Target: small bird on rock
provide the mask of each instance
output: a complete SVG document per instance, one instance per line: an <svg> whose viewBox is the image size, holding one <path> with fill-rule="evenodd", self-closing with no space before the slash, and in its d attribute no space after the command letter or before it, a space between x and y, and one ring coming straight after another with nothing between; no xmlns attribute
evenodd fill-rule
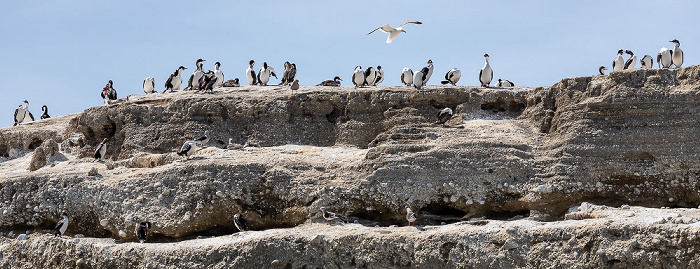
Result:
<svg viewBox="0 0 700 269"><path fill-rule="evenodd" d="M435 123L437 124L441 124L444 126L447 121L452 118L453 114L453 112L451 108L447 107L440 111L437 115L437 119Z"/></svg>
<svg viewBox="0 0 700 269"><path fill-rule="evenodd" d="M62 213L63 218L55 227L55 236L59 237L63 235L64 235L69 223L68 215L64 212L65 213Z"/></svg>
<svg viewBox="0 0 700 269"><path fill-rule="evenodd" d="M104 138L101 143L100 143L96 149L94 154L94 158L95 160L99 160L105 157L106 149L107 138Z"/></svg>
<svg viewBox="0 0 700 269"><path fill-rule="evenodd" d="M135 232L140 242L140 243L144 243L147 240L148 232L151 227L151 223L149 222L141 222L136 225Z"/></svg>
<svg viewBox="0 0 700 269"><path fill-rule="evenodd" d="M292 92L292 96L293 95L295 90L298 90L300 86L299 85L299 80L293 80L295 81L291 84L290 88Z"/></svg>
<svg viewBox="0 0 700 269"><path fill-rule="evenodd" d="M327 211L325 207L321 207L318 211L322 211L322 215L324 219L328 221L328 225L331 225L331 221L335 219L339 219L344 222L344 220L338 216L335 213Z"/></svg>
<svg viewBox="0 0 700 269"><path fill-rule="evenodd" d="M234 223L237 229L241 232L248 231L247 221L245 220L241 214L235 214L234 217Z"/></svg>
<svg viewBox="0 0 700 269"><path fill-rule="evenodd" d="M412 211L410 207L406 207L407 214L406 217L407 221L408 219L409 225L410 226L412 226L416 219L415 213Z"/></svg>
<svg viewBox="0 0 700 269"><path fill-rule="evenodd" d="M204 147L209 141L211 137L212 130L206 130L203 136L196 139L195 140L199 147Z"/></svg>

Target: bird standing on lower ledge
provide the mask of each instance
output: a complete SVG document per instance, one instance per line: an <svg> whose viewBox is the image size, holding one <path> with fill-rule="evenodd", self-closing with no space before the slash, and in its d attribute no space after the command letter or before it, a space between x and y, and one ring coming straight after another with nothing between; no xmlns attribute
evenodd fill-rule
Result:
<svg viewBox="0 0 700 269"><path fill-rule="evenodd" d="M322 211L322 215L324 219L328 222L327 225L331 225L331 221L336 219L340 219L342 221L344 220L335 214L337 213L335 213L327 211L325 207L321 207L318 211Z"/></svg>
<svg viewBox="0 0 700 269"><path fill-rule="evenodd" d="M409 225L409 226L413 226L412 225L416 220L416 216L414 212L412 211L410 207L406 207L407 214L406 217L407 221L408 219Z"/></svg>
<svg viewBox="0 0 700 269"><path fill-rule="evenodd" d="M453 117L453 112L451 108L447 107L440 111L437 115L437 119L435 123L438 124L442 124L444 128L446 122Z"/></svg>
<svg viewBox="0 0 700 269"><path fill-rule="evenodd" d="M247 221L246 221L241 214L235 214L234 217L234 223L237 229L241 232L248 231Z"/></svg>
<svg viewBox="0 0 700 269"><path fill-rule="evenodd" d="M106 149L106 143L108 139L106 138L104 138L100 144L97 147L94 154L94 158L96 161L101 159L105 157Z"/></svg>
<svg viewBox="0 0 700 269"><path fill-rule="evenodd" d="M196 151L197 143L194 141L187 141L182 145L181 149L176 153L181 156L186 156L186 159L189 160L189 157Z"/></svg>
<svg viewBox="0 0 700 269"><path fill-rule="evenodd" d="M135 229L135 232L140 242L140 243L144 243L147 240L148 232L151 227L151 223L149 222L142 222L138 223Z"/></svg>
<svg viewBox="0 0 700 269"><path fill-rule="evenodd" d="M293 80L295 81L291 84L290 88L292 93L291 94L293 95L295 90L298 90L300 88L299 81L300 80Z"/></svg>
<svg viewBox="0 0 700 269"><path fill-rule="evenodd" d="M55 227L55 236L58 237L64 235L69 223L68 215L64 212L65 213L62 213L63 218Z"/></svg>

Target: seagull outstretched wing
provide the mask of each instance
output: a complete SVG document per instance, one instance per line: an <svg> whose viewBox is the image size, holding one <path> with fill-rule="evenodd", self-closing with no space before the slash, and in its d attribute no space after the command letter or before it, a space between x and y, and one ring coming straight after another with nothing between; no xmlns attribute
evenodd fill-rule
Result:
<svg viewBox="0 0 700 269"><path fill-rule="evenodd" d="M371 34L376 31L379 30L380 30L385 33L392 33L390 32L397 30L389 26L389 24L386 24L382 26L375 29L367 34L367 35Z"/></svg>
<svg viewBox="0 0 700 269"><path fill-rule="evenodd" d="M422 22L414 20L410 20L404 23L400 26L398 27L402 27L407 25L408 24L422 24Z"/></svg>

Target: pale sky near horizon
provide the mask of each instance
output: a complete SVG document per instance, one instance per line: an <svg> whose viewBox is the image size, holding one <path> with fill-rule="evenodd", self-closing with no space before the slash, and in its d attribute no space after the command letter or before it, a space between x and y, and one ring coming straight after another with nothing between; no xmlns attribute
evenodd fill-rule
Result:
<svg viewBox="0 0 700 269"><path fill-rule="evenodd" d="M26 99L30 102L30 110L38 120L42 105L47 105L51 116L70 114L104 104L99 93L108 80L112 80L120 98L132 94L143 94L142 83L147 76L155 77L156 90L162 91L165 80L180 64L187 67L182 79L186 83L198 58L206 59L204 69L209 71L218 60L226 80L238 77L245 84L245 70L250 59L256 60L256 72L265 60L281 76L284 60L296 63L301 85L313 85L337 75L344 79L343 86L352 86L350 79L355 66L382 66L387 74L382 86L401 85L399 78L402 67L410 67L415 71L425 66L428 59L433 60L436 69L428 85L437 85L449 69L456 67L463 73L459 85L479 86L477 76L484 62L483 54L488 52L494 72L494 83L498 78L509 79L519 86L549 86L564 78L594 75L601 64L610 67L618 49L631 49L641 58L645 53L655 57L661 47L673 48L669 40L678 39L685 54L685 66L698 64L697 13L700 1L439 1L185 1L83 1L5 1L0 12L1 37L0 64L0 127L12 126L14 110ZM385 43L387 35L379 31L367 36L368 32L384 24L396 27L408 20L420 20L423 25L410 25L390 44Z"/></svg>

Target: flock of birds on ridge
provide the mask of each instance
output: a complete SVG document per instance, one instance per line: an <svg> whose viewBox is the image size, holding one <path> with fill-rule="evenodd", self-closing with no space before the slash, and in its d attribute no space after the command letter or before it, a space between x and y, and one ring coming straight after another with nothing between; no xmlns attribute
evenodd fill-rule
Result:
<svg viewBox="0 0 700 269"><path fill-rule="evenodd" d="M220 69L220 63L216 61L214 71L203 72L203 59L197 59L196 64L196 71L190 76L187 87L183 90L193 90L212 93L214 89L225 87L235 87L240 86L238 78L224 82L224 75ZM372 66L363 71L362 66L356 66L352 76L352 81L355 87L376 86L384 80L384 72L379 65L375 70ZM433 61L428 59L427 66L416 72L407 67L402 69L401 80L408 87L412 86L418 89L427 84L433 72ZM663 47L657 55L657 62L660 68L681 68L684 58L678 39L669 42L676 44L673 51ZM257 74L253 71L254 60L250 60L245 74L249 84L264 86L268 85L271 76L277 77L274 69L265 62ZM177 153L187 159L200 148L204 147L209 142L212 130L206 130L204 136L185 142ZM618 71L635 68L637 59L632 51L620 49L613 61L613 71ZM290 86L292 93L299 88L299 81L296 77L296 64L285 61L283 76L279 85ZM179 91L182 83L181 73L188 68L181 66L166 80L164 93ZM423 24L418 21L411 20L394 29L387 24L368 33L368 35L378 30L389 34L386 43L391 43L393 39L401 33L407 32L402 27L408 24ZM480 70L479 79L482 87L489 87L493 77L493 71L489 63L489 54L484 54L485 64ZM15 125L21 124L26 119L35 119L28 109L29 102L25 100L23 105L15 110ZM151 222L136 220L135 234L141 243L146 242L148 231L151 227ZM101 95L106 105L118 98L111 79L103 89ZM448 71L442 84L450 84L455 85L461 79L461 71L455 67ZM444 125L453 115L453 111L449 108L444 108L437 115L436 124ZM69 221L67 213L62 213L63 219L55 226L55 236L64 235ZM104 138L97 147L94 154L95 161L105 157L108 138ZM240 232L248 230L247 222L241 214L234 214L234 224ZM155 83L153 77L147 77L142 84L145 94L154 93ZM331 221L338 219L342 220L338 215L321 207L322 216L331 226ZM653 58L649 55L644 55L640 61L642 69L653 69ZM337 76L332 80L327 80L320 83L315 86L340 86L342 79ZM227 149L242 149L255 145L247 142L243 145L233 143L230 137ZM416 220L415 214L408 205L406 218L410 227ZM497 87L514 87L513 83L507 80L498 79ZM48 114L48 108L43 105L41 119L51 118ZM602 76L607 67L599 66L599 72ZM627 60L622 59L624 53L631 55Z"/></svg>

